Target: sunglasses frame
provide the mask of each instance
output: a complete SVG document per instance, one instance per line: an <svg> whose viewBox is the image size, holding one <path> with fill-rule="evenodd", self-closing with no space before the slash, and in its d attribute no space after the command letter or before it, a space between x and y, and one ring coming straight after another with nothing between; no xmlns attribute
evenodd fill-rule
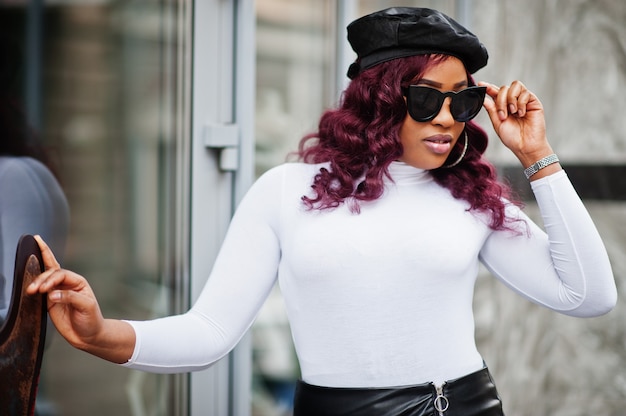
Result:
<svg viewBox="0 0 626 416"><path fill-rule="evenodd" d="M442 92L434 88L421 85L410 85L407 87L402 87L402 93L406 98L406 104L409 115L416 121L421 122L426 122L435 118L439 113L447 97L451 97L450 112L455 120L461 122L466 122L472 120L480 111L486 92L486 87L476 86L471 86L457 92L453 91ZM412 91L421 90L425 90L427 89L429 93L435 92L438 100L438 106L436 112L424 117L418 117L413 114L413 107L411 104L411 99ZM461 94L466 94L477 95L477 101L480 100L480 104L477 108L477 110L467 117L457 118L454 113L454 103L455 99L463 98Z"/></svg>

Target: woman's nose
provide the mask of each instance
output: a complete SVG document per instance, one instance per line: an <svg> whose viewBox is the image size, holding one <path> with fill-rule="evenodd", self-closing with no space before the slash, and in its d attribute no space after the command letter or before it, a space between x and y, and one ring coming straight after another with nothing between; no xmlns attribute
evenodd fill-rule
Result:
<svg viewBox="0 0 626 416"><path fill-rule="evenodd" d="M450 105L452 98L450 97L446 97L437 115L431 121L431 123L448 127L454 124L455 120L451 113Z"/></svg>

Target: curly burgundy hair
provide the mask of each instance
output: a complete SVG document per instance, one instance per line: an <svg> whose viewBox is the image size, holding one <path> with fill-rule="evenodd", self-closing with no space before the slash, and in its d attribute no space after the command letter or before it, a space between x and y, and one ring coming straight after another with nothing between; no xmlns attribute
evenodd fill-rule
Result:
<svg viewBox="0 0 626 416"><path fill-rule="evenodd" d="M304 163L329 163L330 169L322 168L315 177L312 185L314 196L302 196L304 203L311 209L327 209L336 207L347 202L353 212L359 212L360 203L377 199L384 193L383 176L389 176L388 166L402 155L403 150L399 137L399 131L407 111L400 87L416 83L428 69L447 59L446 55L433 54L397 59L374 66L355 77L343 93L342 100L338 108L326 111L321 117L317 132L306 135L301 140L297 154ZM436 182L448 189L455 198L465 200L470 204L470 210L488 213L491 219L489 226L493 229L506 229L505 199L512 200L510 188L498 181L495 167L482 157L488 142L487 133L472 121L466 123L464 131L470 140L467 152L460 163L452 168L439 168L431 171ZM458 140L447 161L446 165L460 157L464 141ZM473 80L468 72L468 79L473 86Z"/></svg>

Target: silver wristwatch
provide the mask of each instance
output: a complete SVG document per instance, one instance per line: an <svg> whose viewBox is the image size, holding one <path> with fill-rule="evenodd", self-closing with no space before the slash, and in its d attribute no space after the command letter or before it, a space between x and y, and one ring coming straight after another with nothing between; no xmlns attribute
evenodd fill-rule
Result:
<svg viewBox="0 0 626 416"><path fill-rule="evenodd" d="M524 170L524 173L527 179L531 179L529 178L540 170L554 163L559 162L559 160L555 153L545 157L541 159Z"/></svg>

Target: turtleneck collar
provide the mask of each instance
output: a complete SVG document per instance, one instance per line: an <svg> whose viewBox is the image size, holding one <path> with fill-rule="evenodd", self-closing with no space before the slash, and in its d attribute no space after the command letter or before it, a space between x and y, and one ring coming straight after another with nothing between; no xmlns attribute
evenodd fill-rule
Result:
<svg viewBox="0 0 626 416"><path fill-rule="evenodd" d="M428 170L420 169L400 161L394 161L389 166L389 173L396 185L424 183L432 181L432 176Z"/></svg>

